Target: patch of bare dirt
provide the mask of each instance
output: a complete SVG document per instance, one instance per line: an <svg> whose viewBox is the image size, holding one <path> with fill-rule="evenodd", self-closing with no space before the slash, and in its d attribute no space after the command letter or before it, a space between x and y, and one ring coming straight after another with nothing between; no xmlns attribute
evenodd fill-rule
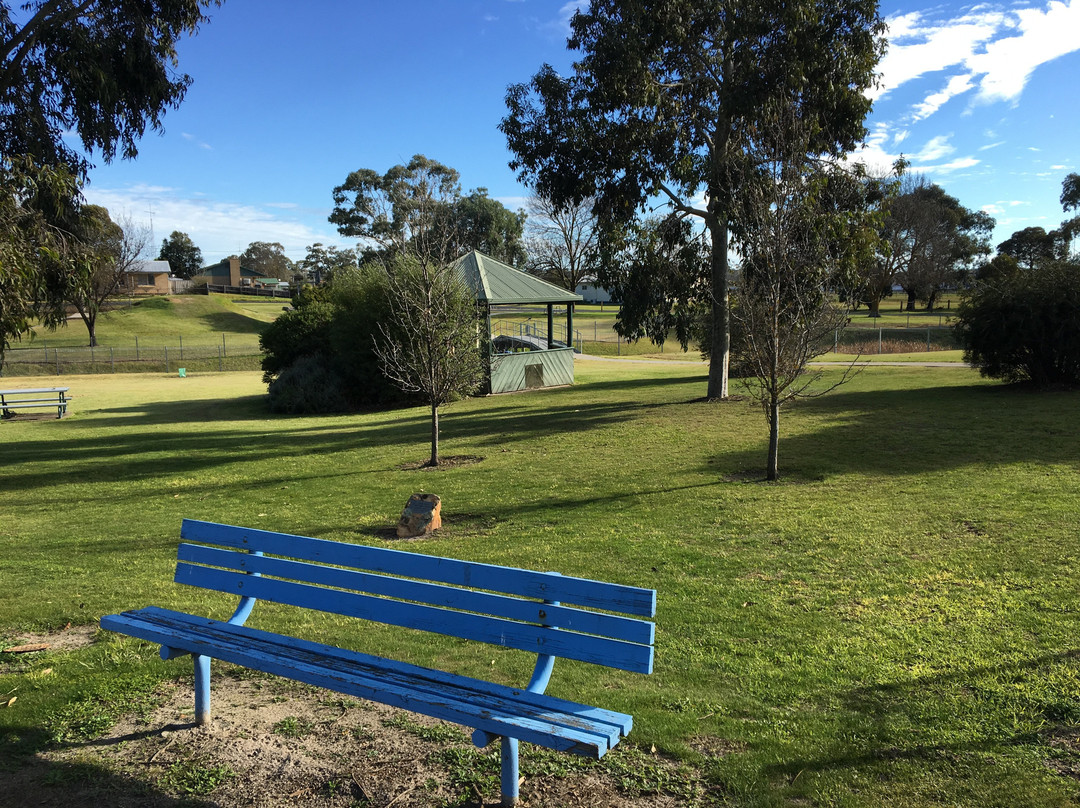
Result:
<svg viewBox="0 0 1080 808"><path fill-rule="evenodd" d="M80 626L73 626L69 624L61 630L48 633L16 633L0 641L0 673L16 670L24 663L43 654L74 650L90 645L99 630L96 625ZM27 653L10 653L9 649L20 649L29 648L35 649Z"/></svg>
<svg viewBox="0 0 1080 808"><path fill-rule="evenodd" d="M37 755L31 764L0 779L0 805L65 806L88 803L110 808L257 808L294 805L300 808L486 806L499 804L499 745L481 751L472 746L467 730L415 714L215 663L211 725L194 726L191 681L163 684L159 689L160 706L122 721L102 738ZM521 805L531 808L570 806L637 808L698 805L704 793L697 773L682 764L622 744L598 763L522 744Z"/></svg>

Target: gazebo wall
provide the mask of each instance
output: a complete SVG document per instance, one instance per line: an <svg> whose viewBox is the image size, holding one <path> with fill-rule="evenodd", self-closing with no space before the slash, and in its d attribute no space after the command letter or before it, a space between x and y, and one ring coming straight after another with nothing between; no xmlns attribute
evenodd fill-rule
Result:
<svg viewBox="0 0 1080 808"><path fill-rule="evenodd" d="M574 351L570 348L557 348L540 351L527 351L518 353L498 354L494 357L491 372L491 393L513 392L521 390L560 386L574 384Z"/></svg>

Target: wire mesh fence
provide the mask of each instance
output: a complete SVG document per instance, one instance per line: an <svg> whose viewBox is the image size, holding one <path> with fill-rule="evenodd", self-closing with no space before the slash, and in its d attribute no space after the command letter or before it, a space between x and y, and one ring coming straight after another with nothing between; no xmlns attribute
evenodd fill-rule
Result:
<svg viewBox="0 0 1080 808"><path fill-rule="evenodd" d="M250 335L238 336L224 335L221 341L214 343L192 343L178 338L174 341L135 339L133 343L87 347L73 347L41 345L11 348L6 351L1 376L29 376L141 372L178 373L182 367L185 371L226 371L259 369L261 358L257 336Z"/></svg>

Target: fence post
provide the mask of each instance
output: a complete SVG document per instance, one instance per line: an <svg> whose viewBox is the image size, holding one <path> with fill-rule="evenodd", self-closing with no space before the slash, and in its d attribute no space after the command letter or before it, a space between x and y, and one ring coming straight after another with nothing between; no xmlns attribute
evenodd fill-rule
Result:
<svg viewBox="0 0 1080 808"><path fill-rule="evenodd" d="M927 352L931 352L931 330L929 327L927 330Z"/></svg>
<svg viewBox="0 0 1080 808"><path fill-rule="evenodd" d="M136 358L137 363L140 359L140 356L138 336L135 336Z"/></svg>
<svg viewBox="0 0 1080 808"><path fill-rule="evenodd" d="M222 346L218 346L219 348L219 371L223 371L223 355Z"/></svg>
<svg viewBox="0 0 1080 808"><path fill-rule="evenodd" d="M114 352L111 346L109 350L110 352L110 360L111 372L115 374L115 363Z"/></svg>
<svg viewBox="0 0 1080 808"><path fill-rule="evenodd" d="M61 375L59 358L58 349L54 349L54 354L56 365L56 375Z"/></svg>
<svg viewBox="0 0 1080 808"><path fill-rule="evenodd" d="M169 367L168 350L167 345L164 348L165 370L166 374L170 373L169 372Z"/></svg>
<svg viewBox="0 0 1080 808"><path fill-rule="evenodd" d="M879 326L878 354L880 355L882 352L882 328Z"/></svg>
<svg viewBox="0 0 1080 808"><path fill-rule="evenodd" d="M222 356L227 355L226 340L226 336L224 332L222 334Z"/></svg>
<svg viewBox="0 0 1080 808"><path fill-rule="evenodd" d="M838 353L838 343L839 329L834 329L834 353Z"/></svg>

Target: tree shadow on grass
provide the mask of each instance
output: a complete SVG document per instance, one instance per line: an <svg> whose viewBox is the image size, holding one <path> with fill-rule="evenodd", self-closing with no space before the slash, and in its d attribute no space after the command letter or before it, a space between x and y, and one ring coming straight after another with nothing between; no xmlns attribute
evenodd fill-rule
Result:
<svg viewBox="0 0 1080 808"><path fill-rule="evenodd" d="M105 764L81 759L53 759L39 753L54 749L69 749L74 750L101 744L92 742L57 747L40 728L24 727L0 737L0 806L43 806L47 808L69 808L74 805L97 805L112 808L217 808L217 803L207 799L192 797L175 798L146 781L112 769ZM140 739L138 734L109 740L110 744ZM182 729L178 726L165 729Z"/></svg>
<svg viewBox="0 0 1080 808"><path fill-rule="evenodd" d="M104 433L63 440L30 440L5 446L5 459L12 473L0 478L0 491L40 490L51 485L66 484L81 477L108 483L159 477L189 476L226 463L331 454L353 450L422 443L428 439L428 413L416 408L408 414L343 416L314 423L302 418L275 418L253 411L250 398L154 402L107 410L102 413L133 413L122 417L89 415L72 425L72 430L104 428ZM632 421L640 410L671 406L667 403L628 401L624 395L593 403L578 396L550 396L539 411L534 400L517 405L497 403L500 399L481 399L450 413L442 423L443 438L479 446L504 445L518 441L545 440ZM218 419L224 422L242 421L244 428L202 428ZM269 425L263 433L252 423L259 420ZM611 389L639 386L629 382L615 384ZM168 423L167 430L155 428Z"/></svg>
<svg viewBox="0 0 1080 808"><path fill-rule="evenodd" d="M1080 434L1073 426L1080 418L1080 392L1039 393L1013 387L972 385L865 391L839 390L820 398L801 401L781 413L779 452L780 482L819 481L836 474L861 474L871 476L904 476L969 467L978 468L1019 463L1076 464L1080 461ZM763 481L769 432L765 418L760 417L760 449L719 452L702 471L717 471L733 480ZM808 430L803 424L807 418L823 419L820 427Z"/></svg>
<svg viewBox="0 0 1080 808"><path fill-rule="evenodd" d="M914 678L908 681L857 687L840 694L842 709L833 745L826 744L819 754L789 758L766 767L766 773L792 779L802 772L852 770L900 761L918 761L937 766L965 753L996 753L1020 745L1043 745L1064 726L1076 726L1080 710L1069 698L1033 704L1034 694L1022 695L1016 686L1023 681L1044 681L1052 668L1067 664L1076 667L1080 651L1070 650L994 666L981 666ZM979 716L978 728L971 731L969 739L950 742L914 742L907 727L920 726L919 737L934 738L943 733L926 725L927 704L941 704L946 700L960 701L972 716L980 711L977 701L986 678L999 685L1002 694L992 687L980 696L990 703L1004 694L1034 711L1029 724L1040 729L1015 730L1011 713L1003 723L994 723L992 717ZM834 707L820 705L817 711L837 713ZM941 721L955 725L955 720L945 716Z"/></svg>

